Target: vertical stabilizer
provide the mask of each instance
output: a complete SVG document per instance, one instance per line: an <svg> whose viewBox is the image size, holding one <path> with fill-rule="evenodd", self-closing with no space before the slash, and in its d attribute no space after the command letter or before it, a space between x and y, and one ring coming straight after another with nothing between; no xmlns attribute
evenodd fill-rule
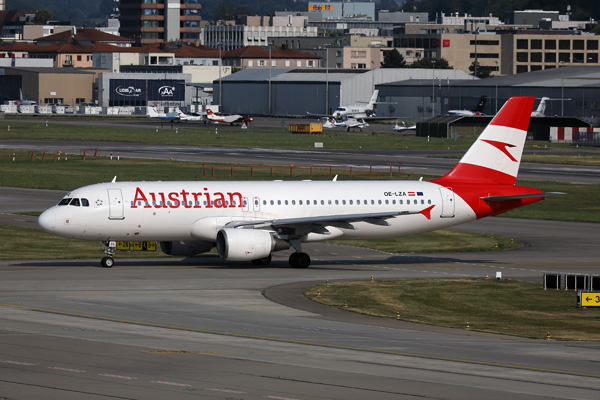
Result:
<svg viewBox="0 0 600 400"><path fill-rule="evenodd" d="M372 108L372 106L376 104L378 95L378 90L375 90L373 93L373 94L369 103L369 107Z"/></svg>
<svg viewBox="0 0 600 400"><path fill-rule="evenodd" d="M435 181L447 183L452 182L482 181L488 183L510 184L514 185L517 175L527 134L527 131L535 97L512 97L506 103L455 167L447 175Z"/></svg>

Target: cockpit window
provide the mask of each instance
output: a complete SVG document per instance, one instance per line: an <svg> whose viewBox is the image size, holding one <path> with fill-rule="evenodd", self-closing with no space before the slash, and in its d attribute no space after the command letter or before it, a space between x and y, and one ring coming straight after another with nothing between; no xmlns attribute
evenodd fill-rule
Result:
<svg viewBox="0 0 600 400"><path fill-rule="evenodd" d="M60 206L68 205L72 199L70 198L65 198L61 200L58 204Z"/></svg>
<svg viewBox="0 0 600 400"><path fill-rule="evenodd" d="M85 207L89 207L89 203L88 199L82 198L81 201L81 205Z"/></svg>
<svg viewBox="0 0 600 400"><path fill-rule="evenodd" d="M73 198L69 204L72 206L78 206L76 207L80 206L80 200L78 198L74 198L74 200Z"/></svg>

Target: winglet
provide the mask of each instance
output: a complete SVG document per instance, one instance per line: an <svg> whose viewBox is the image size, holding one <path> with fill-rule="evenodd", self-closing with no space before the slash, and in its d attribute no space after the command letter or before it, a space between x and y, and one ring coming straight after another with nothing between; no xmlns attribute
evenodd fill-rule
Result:
<svg viewBox="0 0 600 400"><path fill-rule="evenodd" d="M431 206L425 209L420 211L419 213L423 214L427 219L431 219L431 210L436 206L434 205Z"/></svg>

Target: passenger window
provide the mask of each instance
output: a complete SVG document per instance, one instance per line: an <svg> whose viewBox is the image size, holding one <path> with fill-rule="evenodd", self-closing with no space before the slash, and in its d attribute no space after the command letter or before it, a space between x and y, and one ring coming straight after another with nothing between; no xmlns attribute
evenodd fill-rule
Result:
<svg viewBox="0 0 600 400"><path fill-rule="evenodd" d="M293 200L291 201L292 205L295 205L295 203L296 205L295 200Z"/></svg>
<svg viewBox="0 0 600 400"><path fill-rule="evenodd" d="M353 200L349 200L349 204L352 205L353 205Z"/></svg>
<svg viewBox="0 0 600 400"><path fill-rule="evenodd" d="M301 200L299 200L299 205L303 205L303 201Z"/></svg>
<svg viewBox="0 0 600 400"><path fill-rule="evenodd" d="M386 199L385 202L386 206L387 205L389 204L389 200Z"/></svg>
<svg viewBox="0 0 600 400"><path fill-rule="evenodd" d="M72 199L70 198L65 198L61 200L58 204L60 206L68 205Z"/></svg>
<svg viewBox="0 0 600 400"><path fill-rule="evenodd" d="M288 203L288 200L285 200L285 204L287 207Z"/></svg>
<svg viewBox="0 0 600 400"><path fill-rule="evenodd" d="M342 204L345 205L346 205L346 200L342 200Z"/></svg>
<svg viewBox="0 0 600 400"><path fill-rule="evenodd" d="M421 200L421 204L424 204L424 200L422 198Z"/></svg>
<svg viewBox="0 0 600 400"><path fill-rule="evenodd" d="M263 200L263 205L266 205L267 204L266 200Z"/></svg>
<svg viewBox="0 0 600 400"><path fill-rule="evenodd" d="M378 204L381 205L382 203L382 201L380 200L378 200Z"/></svg>
<svg viewBox="0 0 600 400"><path fill-rule="evenodd" d="M324 205L324 200L321 200L321 205Z"/></svg>
<svg viewBox="0 0 600 400"><path fill-rule="evenodd" d="M274 201L272 200L270 200L270 205L274 205Z"/></svg>
<svg viewBox="0 0 600 400"><path fill-rule="evenodd" d="M259 201L255 199L255 205L259 206L257 205L259 205Z"/></svg>
<svg viewBox="0 0 600 400"><path fill-rule="evenodd" d="M399 204L402 205L403 204L403 200L399 200Z"/></svg>
<svg viewBox="0 0 600 400"><path fill-rule="evenodd" d="M396 199L392 200L392 204L395 205L396 204L396 200L394 200Z"/></svg>
<svg viewBox="0 0 600 400"><path fill-rule="evenodd" d="M417 200L413 200L413 204L417 205L415 204L417 204Z"/></svg>
<svg viewBox="0 0 600 400"><path fill-rule="evenodd" d="M82 206L87 207L89 206L89 201L87 199L83 198L82 197L81 202Z"/></svg>
<svg viewBox="0 0 600 400"><path fill-rule="evenodd" d="M428 202L428 204L431 204L431 199L429 199Z"/></svg>
<svg viewBox="0 0 600 400"><path fill-rule="evenodd" d="M335 200L335 204L338 205L339 205L339 201L337 200Z"/></svg>
<svg viewBox="0 0 600 400"><path fill-rule="evenodd" d="M277 203L279 205L281 205L281 200L278 200Z"/></svg>
<svg viewBox="0 0 600 400"><path fill-rule="evenodd" d="M69 204L73 206L77 206L78 207L80 206L80 202L78 198L73 198Z"/></svg>
<svg viewBox="0 0 600 400"><path fill-rule="evenodd" d="M332 201L330 200L328 200L328 205L331 205L332 203Z"/></svg>
<svg viewBox="0 0 600 400"><path fill-rule="evenodd" d="M364 200L364 205L367 205L368 204L367 200Z"/></svg>
<svg viewBox="0 0 600 400"><path fill-rule="evenodd" d="M317 205L317 200L313 200L313 205Z"/></svg>
<svg viewBox="0 0 600 400"><path fill-rule="evenodd" d="M204 206L207 206L207 202L206 199L203 203ZM161 205L162 207L162 203L161 201Z"/></svg>

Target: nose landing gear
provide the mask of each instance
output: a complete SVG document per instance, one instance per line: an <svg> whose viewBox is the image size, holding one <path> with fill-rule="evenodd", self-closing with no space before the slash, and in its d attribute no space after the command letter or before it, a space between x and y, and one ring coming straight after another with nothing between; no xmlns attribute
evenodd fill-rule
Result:
<svg viewBox="0 0 600 400"><path fill-rule="evenodd" d="M116 250L116 241L107 241L102 243L106 246L105 252L107 256L102 258L101 261L101 266L104 268L112 268L114 264L114 261L113 256Z"/></svg>

